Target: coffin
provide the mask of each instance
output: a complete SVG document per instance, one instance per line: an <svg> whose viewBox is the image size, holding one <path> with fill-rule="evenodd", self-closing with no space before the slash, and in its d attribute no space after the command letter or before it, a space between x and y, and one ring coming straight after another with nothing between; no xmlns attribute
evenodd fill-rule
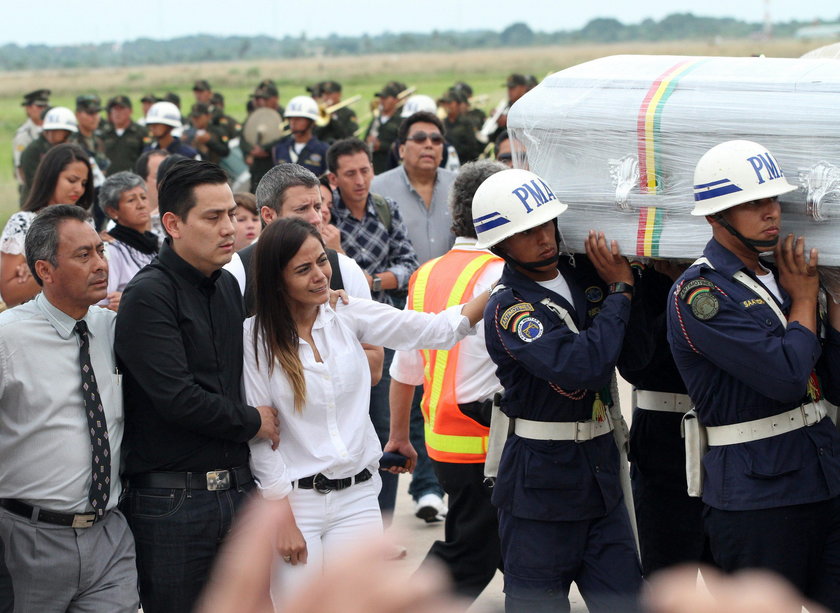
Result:
<svg viewBox="0 0 840 613"><path fill-rule="evenodd" d="M734 139L753 140L765 146L776 158L788 179L798 189L782 197L782 234L793 232L820 250L820 263L840 266L840 59L804 59L649 56L624 55L598 59L553 74L513 105L507 121L514 144L515 165L528 168L545 179L569 209L559 218L563 240L568 250L581 251L588 229L603 230L609 238L618 240L623 253L649 257L694 258L700 255L712 232L704 217L692 217L694 166L706 150L721 142Z"/></svg>

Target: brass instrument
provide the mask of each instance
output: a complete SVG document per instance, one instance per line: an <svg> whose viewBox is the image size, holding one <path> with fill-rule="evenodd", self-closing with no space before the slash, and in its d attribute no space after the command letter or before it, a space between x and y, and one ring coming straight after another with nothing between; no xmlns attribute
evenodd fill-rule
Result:
<svg viewBox="0 0 840 613"><path fill-rule="evenodd" d="M508 98L503 98L497 105L492 115L486 119L484 124L476 136L481 143L488 143L490 136L499 128L498 121L499 119L508 108Z"/></svg>
<svg viewBox="0 0 840 613"><path fill-rule="evenodd" d="M318 127L323 127L329 124L332 118L332 114L343 108L350 106L362 99L361 95L356 95L330 106L319 104L319 119L315 122Z"/></svg>
<svg viewBox="0 0 840 613"><path fill-rule="evenodd" d="M381 108L378 99L373 99L370 104L372 117L370 125L371 126L367 139L368 143L372 142L374 139L378 138L379 118L381 114ZM396 97L398 101L393 114L400 110L407 100L416 90L416 86L411 86L400 92ZM356 133L360 135L363 131L361 127Z"/></svg>

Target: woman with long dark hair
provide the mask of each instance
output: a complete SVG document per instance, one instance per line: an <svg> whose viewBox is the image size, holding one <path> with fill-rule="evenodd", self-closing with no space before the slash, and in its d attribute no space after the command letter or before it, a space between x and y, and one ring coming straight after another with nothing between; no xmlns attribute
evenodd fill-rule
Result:
<svg viewBox="0 0 840 613"><path fill-rule="evenodd" d="M16 306L34 297L41 290L31 275L25 261L24 240L27 232L38 211L52 204L75 204L89 211L93 203L94 191L88 154L78 145L65 143L50 148L40 162L34 177L29 194L20 211L10 217L0 237L0 295L8 307Z"/></svg>
<svg viewBox="0 0 840 613"><path fill-rule="evenodd" d="M363 539L371 532L382 532L382 523L377 498L380 487L378 468L382 449L369 417L370 375L361 342L401 349L448 349L465 336L482 315L487 293L464 306L457 305L437 315L400 310L378 302L353 298L333 309L328 305L330 269L322 238L314 226L300 219L288 218L273 222L261 234L252 261L255 284L256 314L244 324L245 363L243 376L248 404L275 406L279 411L281 442L276 450L256 439L251 442L252 468L263 496L290 504L295 524L280 533L278 547L283 562L279 581L272 580L274 594L300 581L301 563L312 572L331 562L341 545Z"/></svg>

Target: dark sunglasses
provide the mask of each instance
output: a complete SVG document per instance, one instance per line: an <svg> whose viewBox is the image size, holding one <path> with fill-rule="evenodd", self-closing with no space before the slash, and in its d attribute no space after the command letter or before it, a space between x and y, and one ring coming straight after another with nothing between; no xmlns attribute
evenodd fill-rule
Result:
<svg viewBox="0 0 840 613"><path fill-rule="evenodd" d="M437 132L427 133L423 131L418 131L407 137L407 140L420 144L425 142L428 138L431 141L433 145L439 145L443 144L444 140L443 136Z"/></svg>
<svg viewBox="0 0 840 613"><path fill-rule="evenodd" d="M510 153L502 153L504 154L500 154L497 158L498 161L503 162L511 161L512 159L512 154Z"/></svg>

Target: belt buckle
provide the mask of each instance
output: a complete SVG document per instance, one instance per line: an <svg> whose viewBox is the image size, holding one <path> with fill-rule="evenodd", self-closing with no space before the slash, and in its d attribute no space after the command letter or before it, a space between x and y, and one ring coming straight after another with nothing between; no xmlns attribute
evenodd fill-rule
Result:
<svg viewBox="0 0 840 613"><path fill-rule="evenodd" d="M584 442L591 439L592 427L592 421L575 421L575 433L574 442L579 443ZM588 432L583 432L582 426L589 425ZM581 438L586 435L588 435L588 438Z"/></svg>
<svg viewBox="0 0 840 613"><path fill-rule="evenodd" d="M82 529L91 527L95 523L96 515L94 514L74 514L72 523L71 527L75 529Z"/></svg>
<svg viewBox="0 0 840 613"><path fill-rule="evenodd" d="M815 402L809 402L799 406L803 419L803 423L805 427L808 427L818 423L818 411ZM809 420L807 409L808 405L814 408L813 421Z"/></svg>
<svg viewBox="0 0 840 613"><path fill-rule="evenodd" d="M219 470L217 471L210 471L206 473L207 491L222 491L230 489L230 470Z"/></svg>
<svg viewBox="0 0 840 613"><path fill-rule="evenodd" d="M331 492L333 488L329 486L327 482L330 481L321 473L317 473L313 478L313 489L318 492L322 494L326 494Z"/></svg>

